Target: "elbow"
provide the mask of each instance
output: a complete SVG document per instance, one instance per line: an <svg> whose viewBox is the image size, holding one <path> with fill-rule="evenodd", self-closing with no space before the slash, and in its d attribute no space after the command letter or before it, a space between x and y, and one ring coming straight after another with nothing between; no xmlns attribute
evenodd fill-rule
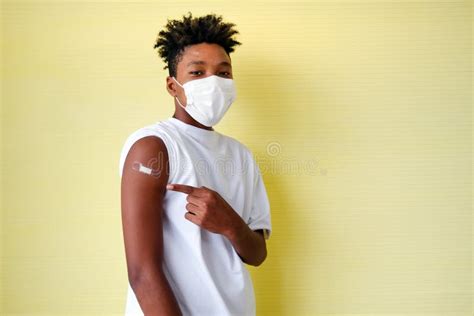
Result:
<svg viewBox="0 0 474 316"><path fill-rule="evenodd" d="M265 260L267 256L267 251L266 247L264 247L262 252L255 262L251 263L251 265L257 267L261 265Z"/></svg>
<svg viewBox="0 0 474 316"><path fill-rule="evenodd" d="M134 272L130 272L129 270L128 277L129 283L132 288L135 288L140 280L141 278L142 280L142 275L139 269L136 269L132 271Z"/></svg>
<svg viewBox="0 0 474 316"><path fill-rule="evenodd" d="M261 258L261 259L256 266L259 266L266 260L267 256L267 251L265 248L265 250Z"/></svg>
<svg viewBox="0 0 474 316"><path fill-rule="evenodd" d="M163 272L160 266L155 265L145 267L141 266L134 268L130 269L128 274L128 278L130 285L134 289L142 284L163 276Z"/></svg>

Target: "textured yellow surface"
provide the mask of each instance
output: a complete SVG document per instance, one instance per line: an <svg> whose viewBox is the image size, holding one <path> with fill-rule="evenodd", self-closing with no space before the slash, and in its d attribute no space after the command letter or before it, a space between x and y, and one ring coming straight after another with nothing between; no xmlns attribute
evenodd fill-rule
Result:
<svg viewBox="0 0 474 316"><path fill-rule="evenodd" d="M259 268L249 267L255 283L258 315L403 315L470 316L473 310L472 267L472 52L471 48L472 10L471 1L219 1L109 1L95 2L55 1L3 1L1 15L2 92L1 135L2 178L1 259L2 315L123 315L127 282L121 226L118 165L120 150L126 137L136 129L173 115L172 100L164 89L166 72L152 47L157 33L169 18L176 18L190 10L197 15L214 12L237 24L242 44L232 56L239 98L216 129L247 144L258 158L271 203L273 228L268 244L269 256Z"/></svg>

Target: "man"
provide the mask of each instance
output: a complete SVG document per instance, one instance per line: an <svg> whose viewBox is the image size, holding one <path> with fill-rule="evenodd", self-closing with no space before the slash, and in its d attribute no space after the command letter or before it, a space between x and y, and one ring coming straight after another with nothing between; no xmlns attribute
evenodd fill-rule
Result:
<svg viewBox="0 0 474 316"><path fill-rule="evenodd" d="M230 55L240 43L231 37L237 33L232 23L224 23L221 16L211 14L196 18L190 14L179 20L169 20L165 29L159 32L155 45L169 72L166 82L167 91L173 97L175 109L172 117L138 129L128 137L122 149L120 160L122 222L129 284L127 296L126 315L255 315L255 301L252 281L244 263L258 267L267 257L266 242L271 232L269 203L258 165L247 147L235 139L215 131L213 127L219 122L236 97Z"/></svg>

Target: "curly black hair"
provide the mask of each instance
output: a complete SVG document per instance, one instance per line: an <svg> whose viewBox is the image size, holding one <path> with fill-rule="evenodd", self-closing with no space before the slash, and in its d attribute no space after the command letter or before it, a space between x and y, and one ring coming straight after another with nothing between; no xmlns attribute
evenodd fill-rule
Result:
<svg viewBox="0 0 474 316"><path fill-rule="evenodd" d="M177 66L180 59L185 48L190 45L197 44L205 42L210 44L214 43L222 46L228 55L234 51L234 46L242 44L232 37L239 32L233 28L236 24L222 22L222 17L215 14L210 14L199 17L193 17L190 11L187 16L183 15L183 20L168 20L164 30L159 32L153 48L158 48L158 53L165 63L164 69L168 68L170 76L176 76Z"/></svg>

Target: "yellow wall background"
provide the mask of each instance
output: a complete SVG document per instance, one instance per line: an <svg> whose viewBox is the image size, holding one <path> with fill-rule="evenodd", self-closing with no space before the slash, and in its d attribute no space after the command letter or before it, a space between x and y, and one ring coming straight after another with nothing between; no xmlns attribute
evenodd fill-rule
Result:
<svg viewBox="0 0 474 316"><path fill-rule="evenodd" d="M237 24L242 44L232 55L238 98L216 130L247 143L259 160L272 207L273 235L268 242L269 256L259 268L249 267L255 284L258 315L473 315L472 246L472 5L470 1L161 1L15 1L2 1L1 74L1 203L1 315L123 315L127 282L121 224L118 165L121 145L132 131L173 115L172 99L165 90L166 70L152 47L157 34L169 18L178 18L189 11L196 15L214 12Z"/></svg>

